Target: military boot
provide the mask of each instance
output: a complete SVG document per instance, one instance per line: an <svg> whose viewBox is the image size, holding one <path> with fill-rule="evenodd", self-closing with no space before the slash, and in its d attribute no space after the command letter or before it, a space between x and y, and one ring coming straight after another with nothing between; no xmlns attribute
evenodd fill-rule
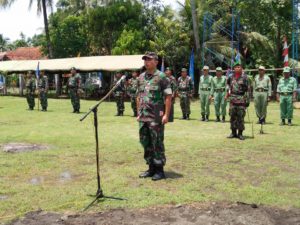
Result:
<svg viewBox="0 0 300 225"><path fill-rule="evenodd" d="M134 115L133 117L137 117L137 112L135 110Z"/></svg>
<svg viewBox="0 0 300 225"><path fill-rule="evenodd" d="M206 115L205 120L205 122L208 122L209 121L209 117L210 116Z"/></svg>
<svg viewBox="0 0 300 225"><path fill-rule="evenodd" d="M291 119L288 119L288 126L292 126L292 122Z"/></svg>
<svg viewBox="0 0 300 225"><path fill-rule="evenodd" d="M246 140L245 139L243 135L243 132L244 131L240 130L238 132L238 139L242 140Z"/></svg>
<svg viewBox="0 0 300 225"><path fill-rule="evenodd" d="M201 121L205 121L205 115L202 115L202 117Z"/></svg>
<svg viewBox="0 0 300 225"><path fill-rule="evenodd" d="M165 175L164 171L163 166L155 166L155 173L152 178L153 181L156 181L161 180L166 178Z"/></svg>
<svg viewBox="0 0 300 225"><path fill-rule="evenodd" d="M187 119L186 116L186 114L183 114L181 120L183 120Z"/></svg>
<svg viewBox="0 0 300 225"><path fill-rule="evenodd" d="M186 114L186 119L189 120L190 120L190 115L188 114Z"/></svg>
<svg viewBox="0 0 300 225"><path fill-rule="evenodd" d="M227 137L230 138L236 138L237 136L237 134L236 129L232 129L232 133Z"/></svg>
<svg viewBox="0 0 300 225"><path fill-rule="evenodd" d="M217 116L216 120L214 121L216 122L220 122L220 116Z"/></svg>
<svg viewBox="0 0 300 225"><path fill-rule="evenodd" d="M155 173L155 169L153 164L149 164L149 168L148 170L144 172L139 175L139 178L143 178L152 177Z"/></svg>
<svg viewBox="0 0 300 225"><path fill-rule="evenodd" d="M280 124L282 126L286 124L285 122L285 118L284 120L283 118Z"/></svg>
<svg viewBox="0 0 300 225"><path fill-rule="evenodd" d="M225 115L224 117L223 115L222 120L222 121L220 122L225 123Z"/></svg>
<svg viewBox="0 0 300 225"><path fill-rule="evenodd" d="M120 116L120 112L119 110L115 116Z"/></svg>
<svg viewBox="0 0 300 225"><path fill-rule="evenodd" d="M123 111L121 111L120 114L120 116L123 116Z"/></svg>

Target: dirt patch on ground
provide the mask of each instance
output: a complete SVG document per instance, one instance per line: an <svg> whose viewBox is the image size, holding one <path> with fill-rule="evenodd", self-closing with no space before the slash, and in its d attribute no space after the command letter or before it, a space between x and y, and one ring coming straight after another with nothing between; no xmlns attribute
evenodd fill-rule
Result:
<svg viewBox="0 0 300 225"><path fill-rule="evenodd" d="M68 215L41 211L31 212L25 215L25 218L13 221L9 225L111 225L122 224L135 225L160 224L165 225L169 224L180 225L257 225L300 225L300 209L291 209L287 210L262 206L250 205L242 203L231 204L223 203L213 203L209 204L197 204L187 205L167 206L154 208L129 210L125 209L116 209L105 212L93 213L87 213Z"/></svg>
<svg viewBox="0 0 300 225"><path fill-rule="evenodd" d="M8 143L1 146L4 152L11 153L18 153L34 151L48 150L51 147L44 145L33 144L27 143Z"/></svg>

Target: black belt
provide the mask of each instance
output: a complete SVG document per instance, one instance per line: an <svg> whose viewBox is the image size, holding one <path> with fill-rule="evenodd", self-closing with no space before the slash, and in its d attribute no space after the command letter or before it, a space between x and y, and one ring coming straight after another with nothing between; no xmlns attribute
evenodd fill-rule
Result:
<svg viewBox="0 0 300 225"><path fill-rule="evenodd" d="M225 90L225 88L219 88L221 89L216 89L213 91L218 92L224 92Z"/></svg>
<svg viewBox="0 0 300 225"><path fill-rule="evenodd" d="M210 91L210 88L200 88L201 91Z"/></svg>
<svg viewBox="0 0 300 225"><path fill-rule="evenodd" d="M280 95L287 96L292 95L294 93L292 92L281 92Z"/></svg>
<svg viewBox="0 0 300 225"><path fill-rule="evenodd" d="M269 91L264 89L264 88L258 88L254 90L257 92L266 92Z"/></svg>

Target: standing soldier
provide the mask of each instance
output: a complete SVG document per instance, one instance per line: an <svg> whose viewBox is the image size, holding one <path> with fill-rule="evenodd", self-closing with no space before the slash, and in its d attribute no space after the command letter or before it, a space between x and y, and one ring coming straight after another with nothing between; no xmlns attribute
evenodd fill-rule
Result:
<svg viewBox="0 0 300 225"><path fill-rule="evenodd" d="M80 91L81 81L81 77L78 73L77 75L77 71L75 67L72 67L71 70L71 76L68 81L68 87L71 100L71 101L73 108L73 113L80 113L80 95L79 97Z"/></svg>
<svg viewBox="0 0 300 225"><path fill-rule="evenodd" d="M46 72L42 71L38 83L38 88L40 100L41 108L42 106L42 111L47 111L48 102L47 101L47 94L49 86L48 85L48 79L45 75L45 73Z"/></svg>
<svg viewBox="0 0 300 225"><path fill-rule="evenodd" d="M170 113L169 118L169 122L173 122L174 118L174 107L176 95L177 89L177 83L176 79L172 74L172 69L171 71L170 67L167 67L165 71L165 73L167 77L169 80L172 91L172 101Z"/></svg>
<svg viewBox="0 0 300 225"><path fill-rule="evenodd" d="M254 99L256 114L258 118L259 119L257 123L260 124L265 124L266 121L265 121L267 113L267 107L268 103L271 99L272 91L272 87L270 78L266 75L265 74L265 67L260 65L259 70L259 75L256 76L253 83Z"/></svg>
<svg viewBox="0 0 300 225"><path fill-rule="evenodd" d="M133 111L134 115L134 117L137 117L137 104L136 100L137 96L137 92L138 70L134 70L132 74L132 78L130 80L129 78L127 89L129 97L130 95L131 103L131 107Z"/></svg>
<svg viewBox="0 0 300 225"><path fill-rule="evenodd" d="M168 122L172 98L172 92L169 81L164 73L160 72L157 68L158 61L158 57L156 53L150 52L145 54L142 59L144 60L146 71L139 76L138 81L138 111L139 131L140 141L144 149L144 158L149 166L148 170L142 173L139 177L142 178L152 177L153 182L154 181L160 180L165 178L164 170L164 166L166 162L164 143L164 125Z"/></svg>
<svg viewBox="0 0 300 225"><path fill-rule="evenodd" d="M190 98L192 97L193 93L193 85L192 80L187 74L187 70L186 68L182 68L181 71L181 77L178 78L178 93L180 100L180 104L183 116L182 115L182 119L186 119L189 120L189 117L191 113L190 106Z"/></svg>
<svg viewBox="0 0 300 225"><path fill-rule="evenodd" d="M290 126L292 125L293 113L293 101L296 101L297 93L296 91L297 87L297 82L295 78L291 77L290 76L290 67L284 67L283 72L284 77L282 77L279 81L277 88L277 101L280 101L280 105L281 119L282 120L281 125L285 125L285 119L288 119L288 125Z"/></svg>
<svg viewBox="0 0 300 225"><path fill-rule="evenodd" d="M244 118L246 114L246 109L250 103L249 90L250 92L249 81L247 75L243 73L243 70L240 62L234 62L234 73L228 78L227 83L229 89L227 93L226 100L229 96L230 102L230 107L229 111L232 134L227 138L233 138L237 137L241 140L244 140L243 132L245 128L244 123Z"/></svg>
<svg viewBox="0 0 300 225"><path fill-rule="evenodd" d="M34 96L36 88L36 82L34 78L33 77L33 72L31 71L29 71L27 76L26 89L26 94L27 102L29 106L29 110L33 110L35 106L35 100Z"/></svg>
<svg viewBox="0 0 300 225"><path fill-rule="evenodd" d="M212 84L212 93L214 93L214 102L216 117L216 122L220 122L220 115L222 115L222 120L223 124L225 122L226 112L227 101L225 100L226 94L226 77L224 76L222 76L222 69L221 67L217 67L216 70L216 77L213 78Z"/></svg>
<svg viewBox="0 0 300 225"><path fill-rule="evenodd" d="M199 94L201 107L201 111L202 121L206 121L207 122L209 121L210 107L210 102L212 98L212 77L213 76L209 75L209 68L208 66L204 66L203 69L203 74L200 78L199 89Z"/></svg>
<svg viewBox="0 0 300 225"><path fill-rule="evenodd" d="M117 110L117 114L114 116L123 116L123 115L125 108L124 104L125 90L126 92L125 84L125 80L122 80L118 86L114 91L114 96L116 100ZM114 87L122 77L122 75L120 71L117 71L115 76L114 85L113 83Z"/></svg>

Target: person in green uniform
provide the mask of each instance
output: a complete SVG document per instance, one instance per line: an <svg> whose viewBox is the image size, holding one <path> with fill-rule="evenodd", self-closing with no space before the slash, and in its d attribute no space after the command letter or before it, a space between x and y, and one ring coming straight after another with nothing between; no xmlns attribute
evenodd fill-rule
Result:
<svg viewBox="0 0 300 225"><path fill-rule="evenodd" d="M81 81L81 77L78 73L77 75L77 71L75 67L72 67L71 70L71 76L68 81L68 88L73 108L73 113L80 113L80 93Z"/></svg>
<svg viewBox="0 0 300 225"><path fill-rule="evenodd" d="M125 80L121 80L120 84L117 86L113 93L116 101L117 110L117 114L114 116L122 116L124 115L125 107L124 101L126 90ZM122 77L122 75L121 71L117 71L115 77L115 79L113 85L114 86L117 84Z"/></svg>
<svg viewBox="0 0 300 225"><path fill-rule="evenodd" d="M214 95L214 102L216 118L216 122L221 122L220 117L222 114L222 120L223 124L225 122L226 112L227 101L225 100L227 89L226 90L227 83L226 85L227 79L226 81L226 76L223 76L222 68L221 67L217 67L216 70L216 75L213 79L212 84L212 92Z"/></svg>
<svg viewBox="0 0 300 225"><path fill-rule="evenodd" d="M34 98L36 87L36 81L33 76L33 71L29 71L27 75L26 88L26 97L29 108L29 110L33 110L35 106L35 98Z"/></svg>
<svg viewBox="0 0 300 225"><path fill-rule="evenodd" d="M191 113L190 106L190 99L192 98L193 92L193 84L192 79L188 76L186 68L182 68L181 71L181 77L178 78L178 95L180 99L180 104L182 112L182 119L186 119L189 120L189 117Z"/></svg>
<svg viewBox="0 0 300 225"><path fill-rule="evenodd" d="M47 94L49 86L48 83L48 79L45 75L45 72L43 71L42 70L41 75L38 81L38 93L39 91L40 102L42 109L41 111L47 111L48 104L47 99Z"/></svg>
<svg viewBox="0 0 300 225"><path fill-rule="evenodd" d="M283 76L279 81L277 88L277 99L280 103L280 110L281 120L281 125L286 125L285 121L287 118L288 122L289 127L290 126L292 125L293 113L293 102L296 101L297 93L296 91L297 87L297 82L295 78L290 76L290 71L291 71L290 67L284 67L283 72Z"/></svg>
<svg viewBox="0 0 300 225"><path fill-rule="evenodd" d="M204 66L203 69L203 74L200 78L199 87L199 94L200 100L202 121L206 121L207 122L209 121L210 109L210 103L213 96L212 95L212 77L213 76L209 75L209 68L208 66Z"/></svg>
<svg viewBox="0 0 300 225"><path fill-rule="evenodd" d="M175 101L177 90L177 83L176 78L172 75L172 71L170 67L167 67L165 71L165 73L167 77L169 80L171 86L172 92L172 101L170 113L169 118L169 122L173 122L174 118L174 107Z"/></svg>
<svg viewBox="0 0 300 225"><path fill-rule="evenodd" d="M164 127L166 123L168 123L172 97L172 92L169 80L163 72L161 72L157 69L158 57L156 53L152 52L148 52L142 57L146 69L147 70L138 77L138 96L137 100L138 104L138 112L139 130L140 142L144 149L144 158L149 167L149 169L138 176L142 178L152 177L152 181L157 181L165 178L164 168L166 161L164 142Z"/></svg>
<svg viewBox="0 0 300 225"><path fill-rule="evenodd" d="M131 102L131 107L133 111L134 115L132 116L137 117L137 104L136 100L137 96L137 88L138 74L138 70L136 70L132 72L132 78L128 80L127 87L127 92L130 98Z"/></svg>
<svg viewBox="0 0 300 225"><path fill-rule="evenodd" d="M271 99L272 91L271 79L266 75L265 74L265 67L260 65L259 70L259 74L255 77L253 82L254 100L255 108L258 119L259 119L257 123L260 124L265 124L266 122L267 108L268 103Z"/></svg>

